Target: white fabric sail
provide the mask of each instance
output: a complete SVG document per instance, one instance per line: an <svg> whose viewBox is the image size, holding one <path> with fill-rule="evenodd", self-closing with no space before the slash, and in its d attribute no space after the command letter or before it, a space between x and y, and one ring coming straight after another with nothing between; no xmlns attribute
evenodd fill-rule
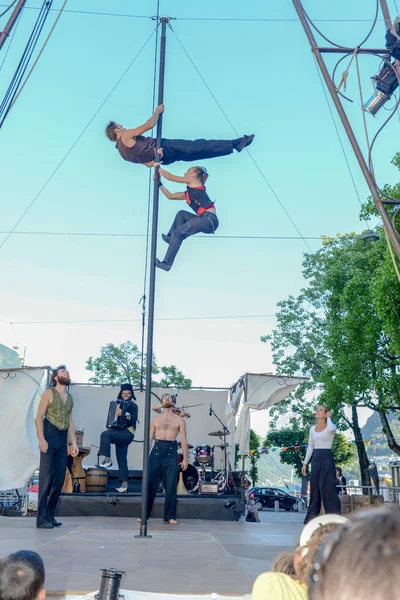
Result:
<svg viewBox="0 0 400 600"><path fill-rule="evenodd" d="M5 490L23 487L39 465L39 452L34 421L36 412L35 402L38 392L43 391L42 384L46 368L22 368L21 369L5 370L0 370L0 421L1 425L0 446L1 463L0 468L0 490Z"/></svg>
<svg viewBox="0 0 400 600"><path fill-rule="evenodd" d="M240 394L239 401L236 397L236 415L239 409L239 405L241 402L241 409L234 438L235 443L239 444L239 455L245 456L249 455L250 431L250 409L257 410L266 409L281 401L301 383L306 378L298 377L288 377L270 374L254 374L248 373L241 378L238 383L243 382L239 389L238 394ZM230 416L230 422L232 422L232 416Z"/></svg>

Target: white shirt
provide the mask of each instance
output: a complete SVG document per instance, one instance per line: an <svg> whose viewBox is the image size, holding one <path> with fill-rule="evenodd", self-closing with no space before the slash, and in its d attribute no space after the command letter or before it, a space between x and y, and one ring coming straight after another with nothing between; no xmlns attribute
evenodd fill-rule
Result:
<svg viewBox="0 0 400 600"><path fill-rule="evenodd" d="M334 436L336 432L336 427L329 416L327 419L327 425L325 429L319 432L315 431L316 426L312 426L310 429L307 452L303 464L307 465L313 453L314 449L331 449L333 442Z"/></svg>

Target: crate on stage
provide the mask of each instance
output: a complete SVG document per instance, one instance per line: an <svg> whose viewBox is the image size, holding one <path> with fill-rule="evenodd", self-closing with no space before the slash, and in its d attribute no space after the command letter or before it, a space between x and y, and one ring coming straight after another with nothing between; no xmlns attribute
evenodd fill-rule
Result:
<svg viewBox="0 0 400 600"><path fill-rule="evenodd" d="M218 487L219 489L219 485L218 483L208 482L200 482L199 485L199 494L218 494L219 492Z"/></svg>

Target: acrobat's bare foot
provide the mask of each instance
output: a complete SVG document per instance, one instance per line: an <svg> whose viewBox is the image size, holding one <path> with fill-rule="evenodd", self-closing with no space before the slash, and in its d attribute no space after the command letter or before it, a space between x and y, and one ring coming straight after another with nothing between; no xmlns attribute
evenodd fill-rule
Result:
<svg viewBox="0 0 400 600"><path fill-rule="evenodd" d="M166 522L171 525L175 525L179 523L174 519L171 519Z"/></svg>
<svg viewBox="0 0 400 600"><path fill-rule="evenodd" d="M141 523L141 518L137 518L137 522L140 523ZM147 519L147 523L149 520L151 519Z"/></svg>

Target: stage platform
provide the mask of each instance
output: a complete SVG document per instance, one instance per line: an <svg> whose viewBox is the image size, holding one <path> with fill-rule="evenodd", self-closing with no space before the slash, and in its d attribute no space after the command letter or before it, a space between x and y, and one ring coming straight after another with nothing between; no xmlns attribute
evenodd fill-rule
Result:
<svg viewBox="0 0 400 600"><path fill-rule="evenodd" d="M129 470L128 493L121 494L114 490L120 486L117 468L111 467L107 472L107 489L105 493L65 493L61 494L58 511L59 516L69 516L73 517L86 516L129 517L140 517L141 506L142 470ZM184 495L178 495L177 508L177 519L199 519L229 521L237 521L244 513L244 503L241 499L240 487L237 494L210 494L188 493ZM164 494L158 494L153 507L153 518L163 518L163 507L165 498ZM239 486L241 472L233 472L234 483ZM211 471L206 471L206 482L211 480Z"/></svg>
<svg viewBox="0 0 400 600"><path fill-rule="evenodd" d="M72 517L93 516L116 517L139 517L141 509L141 494L123 494L107 492L103 494L79 493L61 495L58 507L58 515ZM238 521L244 513L244 505L241 501L239 496L229 495L205 495L191 494L189 495L178 495L177 504L177 519L199 519L225 521ZM162 519L165 496L157 494L153 507L152 517Z"/></svg>
<svg viewBox="0 0 400 600"><path fill-rule="evenodd" d="M233 596L251 593L253 582L259 574L270 569L274 559L281 551L294 549L300 535L304 514L267 511L261 511L260 516L262 522L258 523L194 520L183 520L176 526L170 526L157 519L150 519L148 531L152 538L134 538L139 532L137 519L100 517L66 517L61 519L63 526L52 530L37 530L33 518L14 518L0 517L0 558L19 549L30 549L39 552L44 560L46 571L46 586L49 598L83 594L99 589L101 576L100 569L113 567L125 571L120 588L149 592L187 594L202 594L214 592Z"/></svg>

